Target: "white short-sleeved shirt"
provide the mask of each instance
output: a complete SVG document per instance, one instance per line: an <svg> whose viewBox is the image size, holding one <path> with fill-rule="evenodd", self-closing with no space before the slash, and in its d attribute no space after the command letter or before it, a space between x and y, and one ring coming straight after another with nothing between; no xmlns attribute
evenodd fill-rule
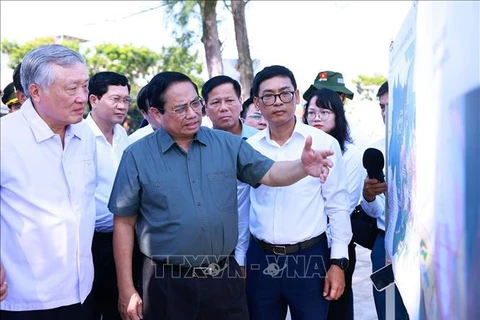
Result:
<svg viewBox="0 0 480 320"><path fill-rule="evenodd" d="M154 132L153 128L150 123L147 125L138 129L130 135L128 136L128 140L129 144L131 144L144 137Z"/></svg>
<svg viewBox="0 0 480 320"><path fill-rule="evenodd" d="M1 141L0 230L1 261L6 271L6 279L9 285L8 296L0 305L0 309L13 311L44 310L83 302L91 291L94 274L91 247L95 221L96 157L95 137L84 122L67 126L64 139L64 148L59 135L55 134L36 112L30 100L27 100L19 111L1 118Z"/></svg>
<svg viewBox="0 0 480 320"><path fill-rule="evenodd" d="M114 126L112 144L109 143L91 116L90 113L85 120L91 129L95 136L96 140L98 167L97 178L98 182L95 195L96 207L96 220L95 231L100 232L113 232L113 214L109 211L107 206L110 196L118 167L124 150L129 144L127 133L123 127L118 124Z"/></svg>
<svg viewBox="0 0 480 320"><path fill-rule="evenodd" d="M312 149L319 150L331 149L336 153L330 159L335 163L326 181L323 185L318 178L308 176L294 184L284 187L269 187L263 185L255 189L249 188L249 200L244 196L239 196L239 217L249 217L249 228L252 235L261 240L274 244L295 244L319 235L327 230L327 216L329 217L332 239L331 258L337 258L348 257L348 245L352 237L348 197L346 172L338 142L332 137L320 130L297 121L293 134L287 142L281 146L271 139L267 128L247 140L255 149L275 161L296 160L300 158L307 136L311 135L313 139ZM236 249L236 257L240 260L245 254L245 244L249 240L241 240ZM240 185L238 195L246 195ZM250 206L244 206L242 202L250 200Z"/></svg>

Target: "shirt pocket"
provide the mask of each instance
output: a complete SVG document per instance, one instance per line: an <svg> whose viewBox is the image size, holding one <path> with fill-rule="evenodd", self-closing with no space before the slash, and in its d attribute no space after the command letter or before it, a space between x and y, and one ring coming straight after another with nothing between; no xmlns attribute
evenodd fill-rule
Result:
<svg viewBox="0 0 480 320"><path fill-rule="evenodd" d="M183 216L184 208L184 199L182 199L182 194L177 181L173 180L166 180L146 184L143 186L144 190L144 205L146 210L142 213L147 219L151 219L154 221L165 221L177 219Z"/></svg>
<svg viewBox="0 0 480 320"><path fill-rule="evenodd" d="M209 183L211 193L218 210L225 211L229 210L233 210L237 202L236 199L237 182L237 178L236 171L231 170L229 171L224 171L211 173L207 175Z"/></svg>

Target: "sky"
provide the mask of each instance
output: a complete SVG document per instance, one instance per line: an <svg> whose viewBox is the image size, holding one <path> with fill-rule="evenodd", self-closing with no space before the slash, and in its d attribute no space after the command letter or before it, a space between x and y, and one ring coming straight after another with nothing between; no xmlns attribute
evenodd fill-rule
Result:
<svg viewBox="0 0 480 320"><path fill-rule="evenodd" d="M246 5L246 17L252 58L260 60L259 67L275 64L282 64L291 69L295 75L300 89L305 90L320 70L335 70L343 73L347 83L359 74L388 74L389 45L397 33L411 5L409 1L251 1ZM163 45L172 45L171 24L166 21L159 1L53 1L0 1L1 23L0 31L1 39L15 40L20 44L37 37L65 34L82 38L95 42L128 43L138 46L145 46L158 52ZM223 45L223 59L237 59L233 22L229 11L219 10L220 36ZM2 69L1 85L3 89L12 72L5 65L5 60L2 56ZM199 43L195 48L203 55L203 46ZM220 0L218 8L224 7Z"/></svg>

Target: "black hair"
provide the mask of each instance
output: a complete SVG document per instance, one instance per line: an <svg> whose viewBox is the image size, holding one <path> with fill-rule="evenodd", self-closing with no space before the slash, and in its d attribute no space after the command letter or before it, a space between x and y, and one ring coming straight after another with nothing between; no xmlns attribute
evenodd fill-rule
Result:
<svg viewBox="0 0 480 320"><path fill-rule="evenodd" d="M272 78L278 76L288 77L290 79L295 91L297 88L297 84L294 76L292 72L287 68L283 66L275 65L266 67L255 75L252 86L251 96L257 96L258 98L260 84L264 81Z"/></svg>
<svg viewBox="0 0 480 320"><path fill-rule="evenodd" d="M381 85L378 91L376 96L379 97L386 93L388 93L388 81L387 81Z"/></svg>
<svg viewBox="0 0 480 320"><path fill-rule="evenodd" d="M240 114L240 116L242 119L246 119L248 109L251 104L253 104L253 97L250 97L244 101L242 105L242 110Z"/></svg>
<svg viewBox="0 0 480 320"><path fill-rule="evenodd" d="M148 93L148 84L143 87L140 90L137 95L137 104L138 108L146 113L148 113L148 110L150 106L147 95Z"/></svg>
<svg viewBox="0 0 480 320"><path fill-rule="evenodd" d="M215 88L223 84L229 83L232 84L236 94L239 99L241 96L241 87L238 81L228 76L224 75L220 75L211 78L203 85L202 90L202 96L206 104L208 101L208 94Z"/></svg>
<svg viewBox="0 0 480 320"><path fill-rule="evenodd" d="M165 71L157 74L152 79L148 85L147 94L147 98L149 102L151 107L158 109L161 114L165 114L165 93L170 86L177 83L184 82L188 82L192 84L198 95L198 88L196 84L186 75L178 72L169 71Z"/></svg>
<svg viewBox="0 0 480 320"><path fill-rule="evenodd" d="M108 92L108 86L127 86L129 94L131 88L127 78L125 76L115 72L106 71L97 73L90 78L88 86L89 93L88 96L94 95L101 99L104 94ZM90 102L90 99L88 99L89 110L93 109Z"/></svg>
<svg viewBox="0 0 480 320"><path fill-rule="evenodd" d="M341 99L337 93L329 89L316 89L312 94L308 100L305 106L303 115L302 120L305 124L308 124L307 118L308 110L308 106L313 97L317 97L316 106L320 108L332 110L335 115L335 126L329 134L335 138L339 143L343 155L346 150L346 143L352 143L353 139L351 138L349 125L345 115L344 107Z"/></svg>
<svg viewBox="0 0 480 320"><path fill-rule="evenodd" d="M23 86L22 88L20 76L21 63L19 63L15 68L13 74L13 81L16 92L17 91L24 93Z"/></svg>

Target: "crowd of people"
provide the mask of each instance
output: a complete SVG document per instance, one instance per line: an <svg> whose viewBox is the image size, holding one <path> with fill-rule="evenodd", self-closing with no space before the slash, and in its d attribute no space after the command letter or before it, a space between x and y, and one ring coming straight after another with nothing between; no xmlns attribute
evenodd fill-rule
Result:
<svg viewBox="0 0 480 320"><path fill-rule="evenodd" d="M243 101L241 85L229 76L221 75L209 79L199 92L197 85L183 73L166 71L155 75L135 98L145 123L129 137L122 125L131 102L130 83L124 75L106 70L89 77L85 60L79 53L60 45L45 45L30 51L14 71L13 82L4 89L2 100L9 108L9 114L1 119L1 167L0 316L6 320L63 319L285 319L288 309L293 319L354 319L352 280L356 259L350 214L360 208L377 221L376 237L371 256L374 272L386 264L384 239L386 183L368 178L361 161L362 150L355 146L345 114L344 102L355 95L345 86L342 74L330 71L320 71L302 98L306 101L302 118L294 115L301 96L293 73L286 66L274 65L266 67L255 75L249 98ZM386 319L385 292L373 290L378 319ZM384 83L377 93L383 118L388 107L388 83ZM396 289L396 319L408 319L408 314ZM209 117L212 129L202 125L203 116ZM384 140L373 145L384 153Z"/></svg>

